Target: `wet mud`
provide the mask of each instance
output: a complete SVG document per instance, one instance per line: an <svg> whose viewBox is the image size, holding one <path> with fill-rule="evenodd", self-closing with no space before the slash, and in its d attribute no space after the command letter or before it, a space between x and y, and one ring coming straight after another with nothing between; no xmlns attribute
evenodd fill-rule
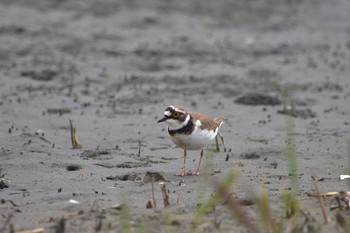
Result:
<svg viewBox="0 0 350 233"><path fill-rule="evenodd" d="M306 193L315 192L313 176L321 192L349 190L348 180L339 180L340 174L348 174L348 145L350 130L350 15L350 5L347 0L319 1L280 1L272 0L250 1L162 1L158 0L130 1L67 0L63 1L1 1L0 6L0 104L1 123L0 140L0 232L20 231L43 228L45 232L114 232L126 226L151 232L192 231L194 216L199 206L204 203L213 195L216 182L223 180L232 170L240 173L232 194L252 216L256 216L255 200L264 188L277 212L283 209L281 198L283 191L291 189L287 140L292 134L298 159L298 196L303 210L312 210L316 222L323 222L317 200ZM215 141L206 148L199 176L177 177L183 165L183 151L172 144L167 134L166 126L157 123L165 108L173 104L180 105L190 110L203 112L210 116L227 118L221 129L228 151L216 150ZM206 214L203 223L198 229L209 232L242 232L244 227L234 221L225 204L220 204L215 210ZM71 120L82 148L72 149L70 131ZM188 153L188 170L198 164L199 150ZM334 222L321 230L327 232L335 228ZM331 206L335 199L325 204ZM293 132L288 131L291 122Z"/></svg>

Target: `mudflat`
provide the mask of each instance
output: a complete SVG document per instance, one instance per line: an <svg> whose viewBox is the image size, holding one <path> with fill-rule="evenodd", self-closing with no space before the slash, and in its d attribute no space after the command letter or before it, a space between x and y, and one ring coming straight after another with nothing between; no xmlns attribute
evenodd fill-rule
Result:
<svg viewBox="0 0 350 233"><path fill-rule="evenodd" d="M350 92L350 4L348 0L289 1L285 0L233 1L166 1L156 0L134 1L95 1L91 0L31 1L1 1L0 6L0 143L0 232L15 232L29 230L40 232L111 232L131 230L149 232L190 231L223 232L244 232L245 228L232 216L227 206L219 204L198 222L198 207L206 203L215 193L215 185L233 171L239 174L231 192L236 200L254 200L260 197L263 189L267 192L275 219L280 219L284 214L282 197L283 191L294 190L303 211L309 212L320 232L329 232L336 229L335 213L339 210L330 210L336 203L334 198L327 198L325 205L332 222L324 226L319 200L306 194L316 192L313 177L320 192L349 190L348 180L339 180L340 175L349 174ZM165 125L157 123L166 107L173 104L180 105L192 111L202 112L212 117L223 117L229 120L220 128L229 151L216 151L215 141L207 147L199 176L179 177L175 175L181 170L183 151L173 145L168 137ZM294 141L297 158L297 190L293 189L287 140ZM241 206L258 223L260 218L254 202ZM70 119L82 147L73 150L70 132ZM187 163L189 169L196 167L200 151L190 151ZM156 208L147 208L153 192ZM165 207L162 186L168 196L169 205Z"/></svg>

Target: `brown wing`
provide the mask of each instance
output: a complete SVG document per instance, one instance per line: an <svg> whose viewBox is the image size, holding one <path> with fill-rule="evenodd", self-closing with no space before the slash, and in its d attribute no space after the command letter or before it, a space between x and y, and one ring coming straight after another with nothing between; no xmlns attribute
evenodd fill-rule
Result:
<svg viewBox="0 0 350 233"><path fill-rule="evenodd" d="M200 120L202 123L202 127L200 128L207 128L213 130L217 129L216 128L221 126L221 124L226 120L222 118L216 118L215 120L206 115L202 114L203 113L194 112L190 112L190 113L194 119L194 124L196 120Z"/></svg>

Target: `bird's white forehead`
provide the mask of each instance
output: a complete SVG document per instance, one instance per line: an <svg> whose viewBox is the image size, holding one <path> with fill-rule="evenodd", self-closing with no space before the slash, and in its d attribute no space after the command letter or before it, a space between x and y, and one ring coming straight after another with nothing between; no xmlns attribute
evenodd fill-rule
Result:
<svg viewBox="0 0 350 233"><path fill-rule="evenodd" d="M169 117L170 115L171 117L171 112L169 111L164 111L164 115Z"/></svg>
<svg viewBox="0 0 350 233"><path fill-rule="evenodd" d="M177 112L181 113L186 114L186 112L177 108L173 106L169 106L164 112L164 115L168 117L169 117L171 116L173 112Z"/></svg>

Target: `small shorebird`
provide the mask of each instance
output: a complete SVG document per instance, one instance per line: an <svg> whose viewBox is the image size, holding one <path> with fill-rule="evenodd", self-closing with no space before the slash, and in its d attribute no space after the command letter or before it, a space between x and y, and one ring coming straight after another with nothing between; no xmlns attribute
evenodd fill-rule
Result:
<svg viewBox="0 0 350 233"><path fill-rule="evenodd" d="M219 136L223 144L225 152L226 149L223 136L220 134L219 129L225 119L221 118L217 118L213 119L206 115L202 113L194 112L190 112L179 106L172 105L166 108L164 112L164 117L157 122L166 122L168 125L168 132L172 141L178 146L184 149L184 162L182 172L176 175L182 176L189 175L198 175L203 154L203 148L211 141L218 136ZM187 150L201 150L200 154L200 158L197 169L193 172L186 172L186 164Z"/></svg>

